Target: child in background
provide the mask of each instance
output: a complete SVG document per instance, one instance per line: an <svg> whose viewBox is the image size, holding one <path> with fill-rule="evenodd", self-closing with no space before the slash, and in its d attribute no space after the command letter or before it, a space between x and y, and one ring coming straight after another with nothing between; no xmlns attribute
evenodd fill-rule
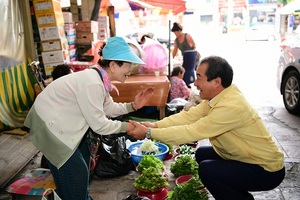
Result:
<svg viewBox="0 0 300 200"><path fill-rule="evenodd" d="M188 88L186 84L183 80L184 72L185 74L185 69L181 66L176 66L175 68L174 66L171 76L171 81L170 79L171 85L170 96L170 100L172 100L176 98L181 98L186 100L188 99L191 92L189 88Z"/></svg>

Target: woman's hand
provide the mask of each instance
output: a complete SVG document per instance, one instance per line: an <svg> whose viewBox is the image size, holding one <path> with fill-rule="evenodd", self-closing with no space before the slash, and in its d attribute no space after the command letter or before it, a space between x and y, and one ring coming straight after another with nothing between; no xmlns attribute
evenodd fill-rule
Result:
<svg viewBox="0 0 300 200"><path fill-rule="evenodd" d="M131 123L133 127L135 128L127 132L127 134L133 137L138 140L144 139L146 137L146 133L148 128L140 123L135 121L130 120L129 123Z"/></svg>
<svg viewBox="0 0 300 200"><path fill-rule="evenodd" d="M134 101L132 104L133 109L136 110L141 108L146 104L153 94L154 88L155 87L150 87L146 89L141 91L135 96Z"/></svg>

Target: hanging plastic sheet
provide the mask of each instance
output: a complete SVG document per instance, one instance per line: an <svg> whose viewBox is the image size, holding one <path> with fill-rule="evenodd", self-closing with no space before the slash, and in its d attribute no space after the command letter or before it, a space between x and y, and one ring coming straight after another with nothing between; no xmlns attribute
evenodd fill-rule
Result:
<svg viewBox="0 0 300 200"><path fill-rule="evenodd" d="M21 15L21 9L19 5L19 0L1 0L0 7L0 13L2 13L0 24L1 31L0 32L0 55L12 58L19 61L22 61L26 60L25 55L24 34L24 30L23 23ZM0 65L0 69L2 68Z"/></svg>
<svg viewBox="0 0 300 200"><path fill-rule="evenodd" d="M0 131L23 127L23 123L29 110L33 103L34 99L34 88L35 80L33 75L28 66L28 62L24 62L19 65L0 71Z"/></svg>

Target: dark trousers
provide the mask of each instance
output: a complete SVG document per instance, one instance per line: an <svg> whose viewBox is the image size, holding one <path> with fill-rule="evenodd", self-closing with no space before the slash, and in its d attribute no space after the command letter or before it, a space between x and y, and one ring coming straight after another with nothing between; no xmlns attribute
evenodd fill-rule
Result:
<svg viewBox="0 0 300 200"><path fill-rule="evenodd" d="M89 200L93 199L89 195L89 176L90 156L90 152L89 145L85 136L79 146L74 153L61 168L58 169L47 160L51 172L53 176L56 187L57 194L59 195L62 200Z"/></svg>
<svg viewBox="0 0 300 200"><path fill-rule="evenodd" d="M225 160L216 153L212 147L208 146L207 147L199 147L196 152L196 159L199 165L198 173L201 180L206 187L216 200L239 200L254 199L252 195L248 191L263 191L270 190L276 187L281 183L284 178L285 174L285 168L275 172L269 172L265 170L259 165L249 164L237 161L229 160Z"/></svg>

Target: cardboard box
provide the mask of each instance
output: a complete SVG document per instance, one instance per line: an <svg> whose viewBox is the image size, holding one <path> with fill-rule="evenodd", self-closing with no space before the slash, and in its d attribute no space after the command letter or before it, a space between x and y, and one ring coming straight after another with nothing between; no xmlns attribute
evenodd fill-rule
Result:
<svg viewBox="0 0 300 200"><path fill-rule="evenodd" d="M75 27L77 34L78 32L82 32L97 33L98 31L98 22L96 21L79 21L75 22Z"/></svg>
<svg viewBox="0 0 300 200"><path fill-rule="evenodd" d="M72 23L66 23L64 24L64 28L67 32L67 30L75 29L75 25L74 22Z"/></svg>
<svg viewBox="0 0 300 200"><path fill-rule="evenodd" d="M53 13L48 13L36 14L37 21L38 25L39 28L43 27L56 26L64 26L64 20L62 12L55 12Z"/></svg>
<svg viewBox="0 0 300 200"><path fill-rule="evenodd" d="M85 43L89 44L87 43L96 42L98 39L98 34L96 33L79 32L78 32L76 34L76 39L77 43L81 44Z"/></svg>
<svg viewBox="0 0 300 200"><path fill-rule="evenodd" d="M65 30L66 34L65 32L66 36L75 36L76 34L76 29L68 29L66 30L65 28Z"/></svg>
<svg viewBox="0 0 300 200"><path fill-rule="evenodd" d="M39 33L41 41L50 40L59 39L65 37L65 31L63 26L54 26L50 27L47 27L39 28Z"/></svg>
<svg viewBox="0 0 300 200"><path fill-rule="evenodd" d="M35 14L53 13L58 12L62 12L61 4L60 1L52 0L34 0L33 2Z"/></svg>
<svg viewBox="0 0 300 200"><path fill-rule="evenodd" d="M69 55L69 51L67 50L58 50L56 51L42 52L42 56L44 65L54 63L60 62L62 63L71 61L70 60Z"/></svg>
<svg viewBox="0 0 300 200"><path fill-rule="evenodd" d="M70 12L63 12L64 23L72 23L73 22L72 13Z"/></svg>
<svg viewBox="0 0 300 200"><path fill-rule="evenodd" d="M62 39L52 40L44 41L40 42L42 43L41 47L42 45L42 51L44 52L48 51L63 50L68 50L69 48L68 42L66 38L60 38Z"/></svg>
<svg viewBox="0 0 300 200"><path fill-rule="evenodd" d="M75 44L76 40L76 36L74 35L72 36L66 36L67 40L69 45Z"/></svg>

